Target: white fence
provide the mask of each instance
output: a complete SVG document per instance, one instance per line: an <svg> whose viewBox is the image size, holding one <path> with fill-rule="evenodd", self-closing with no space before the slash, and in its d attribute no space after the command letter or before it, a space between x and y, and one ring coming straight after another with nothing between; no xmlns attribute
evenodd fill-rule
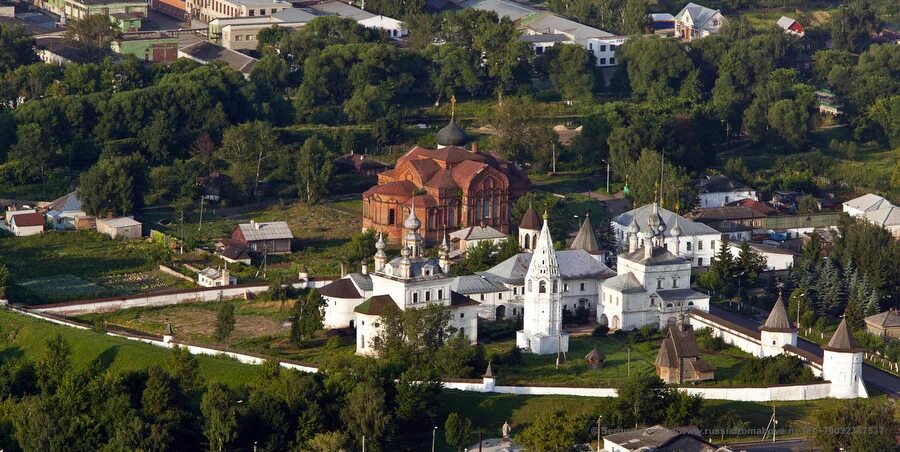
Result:
<svg viewBox="0 0 900 452"><path fill-rule="evenodd" d="M711 399L756 402L771 401L801 401L828 398L830 382L820 382L811 384L764 387L681 387L677 389L693 395L699 395L706 399ZM558 395L588 397L618 397L616 388L592 387L515 386L497 386L493 378L486 378L481 381L461 381L443 382L443 388L474 392L525 395ZM228 357L245 364L259 365L272 358L247 354L190 344L182 344L175 341L108 331L106 335L142 342L164 348L171 348L177 345L186 347L191 354ZM39 312L35 312L18 308L9 308L14 312L60 325L87 330L87 326ZM287 361L278 361L281 367L312 373L319 372L318 368Z"/></svg>
<svg viewBox="0 0 900 452"><path fill-rule="evenodd" d="M106 312L137 307L154 306L160 306L191 302L215 301L225 299L243 298L264 292L270 287L266 284L241 285L169 291L78 302L71 302L47 305L34 306L30 311L70 316L91 313Z"/></svg>

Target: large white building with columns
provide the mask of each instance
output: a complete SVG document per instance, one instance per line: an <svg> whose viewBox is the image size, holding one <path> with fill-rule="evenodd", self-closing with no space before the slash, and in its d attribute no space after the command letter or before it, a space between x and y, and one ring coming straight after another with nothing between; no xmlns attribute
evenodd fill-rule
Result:
<svg viewBox="0 0 900 452"><path fill-rule="evenodd" d="M662 329L671 322L675 322L679 314L695 309L709 311L709 296L690 289L691 261L680 255L680 241L682 233L679 218L675 215L675 225L669 229L662 217L658 205L654 203L648 215L643 215L647 222L643 233L637 223L636 215L631 217L631 223L625 233L627 249L617 257L617 275L602 282L600 286L600 300L597 312L598 323L607 325L612 329L634 329L649 325ZM666 247L664 231L669 231L672 253Z"/></svg>
<svg viewBox="0 0 900 452"><path fill-rule="evenodd" d="M628 249L628 237L627 232L631 224L637 224L641 233L646 232L648 219L655 210L665 225L664 231L654 231L653 233L662 237L661 246L672 253L677 251L679 256L688 260L692 267L708 267L720 244L722 233L707 225L689 220L684 217L655 204L647 204L614 217L611 222L617 242L619 252ZM681 234L678 239L678 247L675 249L675 239L672 235L672 229L676 223L676 218L681 230ZM643 246L643 235L638 235L638 247Z"/></svg>

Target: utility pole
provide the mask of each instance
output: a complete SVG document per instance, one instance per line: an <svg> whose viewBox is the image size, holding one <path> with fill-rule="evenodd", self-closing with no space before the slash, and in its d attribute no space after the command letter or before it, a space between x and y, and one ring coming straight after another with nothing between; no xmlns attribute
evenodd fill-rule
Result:
<svg viewBox="0 0 900 452"><path fill-rule="evenodd" d="M363 434L362 441L362 452L365 452L365 439L366 439L364 435Z"/></svg>
<svg viewBox="0 0 900 452"><path fill-rule="evenodd" d="M610 164L608 160L606 161L607 165L607 169L606 186L606 190L607 194L610 194Z"/></svg>
<svg viewBox="0 0 900 452"><path fill-rule="evenodd" d="M555 144L556 143L552 144L552 172L555 173L556 173L556 157L555 148Z"/></svg>
<svg viewBox="0 0 900 452"><path fill-rule="evenodd" d="M597 423L597 444L598 442L597 451L601 450L601 431L602 429L601 424L602 420L602 416L601 414L598 418Z"/></svg>
<svg viewBox="0 0 900 452"><path fill-rule="evenodd" d="M630 350L630 346L626 348L628 353L627 358L627 374L630 378L630 361L631 357Z"/></svg>
<svg viewBox="0 0 900 452"><path fill-rule="evenodd" d="M199 232L202 228L203 211L204 203L204 196L201 196L200 201L200 216L199 221L198 230Z"/></svg>
<svg viewBox="0 0 900 452"><path fill-rule="evenodd" d="M432 446L432 452L435 452L436 432L438 427L436 425L433 429Z"/></svg>

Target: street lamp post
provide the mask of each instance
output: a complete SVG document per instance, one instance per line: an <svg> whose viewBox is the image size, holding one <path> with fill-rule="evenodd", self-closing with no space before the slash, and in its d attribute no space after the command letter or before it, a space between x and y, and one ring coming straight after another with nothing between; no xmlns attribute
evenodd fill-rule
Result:
<svg viewBox="0 0 900 452"><path fill-rule="evenodd" d="M436 432L438 427L436 425L433 429L432 446L432 452L435 452L435 448Z"/></svg>
<svg viewBox="0 0 900 452"><path fill-rule="evenodd" d="M773 436L773 443L777 442L776 441L776 434L778 422L777 418L775 421L774 419Z"/></svg>
<svg viewBox="0 0 900 452"><path fill-rule="evenodd" d="M607 194L610 194L610 164L608 160L605 160L601 159L602 162L606 163L606 190Z"/></svg>
<svg viewBox="0 0 900 452"><path fill-rule="evenodd" d="M601 451L601 428L602 416L601 414L598 418L597 423L597 449Z"/></svg>

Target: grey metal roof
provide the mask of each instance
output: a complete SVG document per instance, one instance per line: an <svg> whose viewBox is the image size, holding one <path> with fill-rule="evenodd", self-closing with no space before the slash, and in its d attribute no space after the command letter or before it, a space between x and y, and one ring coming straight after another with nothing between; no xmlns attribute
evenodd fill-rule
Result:
<svg viewBox="0 0 900 452"><path fill-rule="evenodd" d="M642 284L637 279L632 272L615 276L604 281L601 285L602 287L624 293L637 293L646 292Z"/></svg>
<svg viewBox="0 0 900 452"><path fill-rule="evenodd" d="M653 204L651 203L621 214L613 218L613 221L626 229L634 217L642 232L648 229L647 222L648 216L653 212ZM720 234L720 232L705 224L691 221L677 214L679 226L682 231L681 237L703 235ZM664 235L671 236L671 228L674 227L676 214L664 208L660 207L659 212L666 226Z"/></svg>
<svg viewBox="0 0 900 452"><path fill-rule="evenodd" d="M684 302L709 298L709 295L687 288L683 289L667 290L658 291L657 293L664 302L675 302L682 301Z"/></svg>
<svg viewBox="0 0 900 452"><path fill-rule="evenodd" d="M376 15L339 1L331 1L308 6L312 10L321 13L335 15L357 21L364 20L375 16Z"/></svg>
<svg viewBox="0 0 900 452"><path fill-rule="evenodd" d="M557 34L565 34L580 44L584 44L589 38L603 38L615 36L615 35L606 31L570 20L550 13L545 13L535 20L527 22L523 20L523 27L538 33Z"/></svg>
<svg viewBox="0 0 900 452"><path fill-rule="evenodd" d="M651 13L649 15L653 21L671 21L675 19L673 15L669 13Z"/></svg>
<svg viewBox="0 0 900 452"><path fill-rule="evenodd" d="M261 222L240 224L239 227L246 241L270 240L287 239L293 239L293 235L286 222L279 221L277 222Z"/></svg>
<svg viewBox="0 0 900 452"><path fill-rule="evenodd" d="M141 223L137 221L132 218L126 217L118 217L120 218L103 219L99 219L96 221L104 223L109 226L114 228L118 228L132 226L141 226Z"/></svg>
<svg viewBox="0 0 900 452"><path fill-rule="evenodd" d="M555 252L562 280L590 279L599 279L613 277L615 273L584 250L564 250ZM505 283L521 285L524 281L533 253L519 253L498 264L485 272L480 273L486 277L498 280Z"/></svg>
<svg viewBox="0 0 900 452"><path fill-rule="evenodd" d="M865 318L866 323L882 327L896 327L900 326L900 313L897 311L892 309Z"/></svg>
<svg viewBox="0 0 900 452"><path fill-rule="evenodd" d="M520 40L531 44L538 43L550 43L567 42L572 40L569 37L563 34L527 34L520 36Z"/></svg>
<svg viewBox="0 0 900 452"><path fill-rule="evenodd" d="M754 189L741 182L735 180L723 175L710 175L697 181L697 184L701 193L725 193L739 191L749 191Z"/></svg>
<svg viewBox="0 0 900 452"><path fill-rule="evenodd" d="M321 14L317 14L315 11L304 8L287 8L270 15L282 22L297 23L303 23L311 21L316 18L321 16Z"/></svg>
<svg viewBox="0 0 900 452"><path fill-rule="evenodd" d="M604 436L604 439L627 448L632 451L643 450L642 448L654 449L683 434L688 434L695 435L699 437L700 433L698 427L680 427L676 429L671 429L658 424L654 426L638 430L629 430Z"/></svg>
<svg viewBox="0 0 900 452"><path fill-rule="evenodd" d="M218 268L207 267L199 272L199 274L206 277L210 279L219 279L222 275L222 270Z"/></svg>
<svg viewBox="0 0 900 452"><path fill-rule="evenodd" d="M620 254L618 258L623 258L633 262L639 263L645 265L667 265L683 263L690 263L688 259L676 256L664 248L658 247L654 247L652 251L651 256L647 258L643 246L634 251Z"/></svg>
<svg viewBox="0 0 900 452"><path fill-rule="evenodd" d="M485 11L491 11L495 13L500 17L507 17L513 21L517 20L534 13L538 12L537 10L515 2L507 0L464 0L457 3L462 7Z"/></svg>
<svg viewBox="0 0 900 452"><path fill-rule="evenodd" d="M77 191L73 191L51 202L48 207L48 210L54 210L58 212L78 212L82 211L82 204L80 199L78 198Z"/></svg>
<svg viewBox="0 0 900 452"><path fill-rule="evenodd" d="M456 277L451 284L451 289L462 294L470 294L496 292L501 292L507 289L503 286L481 275L466 275L462 276Z"/></svg>
<svg viewBox="0 0 900 452"><path fill-rule="evenodd" d="M883 226L895 226L900 225L900 207L890 205L876 210L868 210L864 215L867 220L875 224Z"/></svg>
<svg viewBox="0 0 900 452"><path fill-rule="evenodd" d="M178 51L191 58L206 64L212 61L223 61L235 70L244 74L249 74L252 70L258 60L242 53L229 49L223 47L207 41L199 41L199 42L182 47Z"/></svg>
<svg viewBox="0 0 900 452"><path fill-rule="evenodd" d="M702 28L718 11L697 4L690 2L675 16L679 20L683 20L684 14L689 13L695 27L698 28Z"/></svg>
<svg viewBox="0 0 900 452"><path fill-rule="evenodd" d="M841 352L859 352L864 350L858 346L853 336L850 332L847 323L846 318L843 318L835 332L827 345L822 347L823 350Z"/></svg>
<svg viewBox="0 0 900 452"><path fill-rule="evenodd" d="M443 277L448 276L443 273L438 261L435 259L419 257L410 257L410 273L412 278L419 278L425 276L423 271L426 267L430 267L431 273L430 277L442 276ZM396 270L400 268L400 264L403 258L404 257L399 256L390 260L386 265L390 266L393 273L388 275L389 276L397 277Z"/></svg>
<svg viewBox="0 0 900 452"><path fill-rule="evenodd" d="M372 281L371 276L367 274L357 273L350 273L348 276L352 281L357 288L362 291L369 291L373 290L373 285Z"/></svg>
<svg viewBox="0 0 900 452"><path fill-rule="evenodd" d="M474 240L497 239L506 238L507 235L498 230L489 226L471 226L454 232L449 234L449 237L464 240Z"/></svg>

